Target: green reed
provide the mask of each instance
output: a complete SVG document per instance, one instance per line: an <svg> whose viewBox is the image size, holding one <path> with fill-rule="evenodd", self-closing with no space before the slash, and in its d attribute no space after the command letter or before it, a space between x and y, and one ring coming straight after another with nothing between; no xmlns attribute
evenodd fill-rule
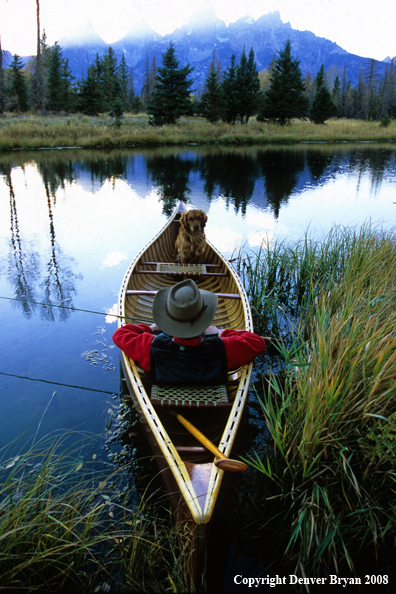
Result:
<svg viewBox="0 0 396 594"><path fill-rule="evenodd" d="M76 456L81 447L67 445L72 437L78 445L81 437L67 433L39 441L27 453L9 457L5 451L0 464L0 590L54 591L118 591L126 588L130 591L184 591L187 579L184 574L177 542L178 528L163 525L163 520L157 519L154 505L144 496L139 504L131 503L129 493L122 490L124 469L111 472L100 470L93 454L91 462Z"/></svg>
<svg viewBox="0 0 396 594"><path fill-rule="evenodd" d="M396 530L396 332L396 238L394 232L386 233L365 227L359 231L334 229L322 244L310 242L306 239L291 247L283 243L264 248L257 262L250 257L248 286L257 315L274 333L283 332L291 316L295 324L278 349L285 362L283 373L266 377L260 401L273 446L252 457L251 463L265 479L250 505L261 514L262 530L275 530L282 553L299 575L328 575L329 571L337 572L343 565L353 574L359 556L368 548L379 558L388 545L393 546ZM264 312L269 302L274 311L278 301L283 304L285 323L280 323L279 314ZM260 308L260 295L265 297Z"/></svg>

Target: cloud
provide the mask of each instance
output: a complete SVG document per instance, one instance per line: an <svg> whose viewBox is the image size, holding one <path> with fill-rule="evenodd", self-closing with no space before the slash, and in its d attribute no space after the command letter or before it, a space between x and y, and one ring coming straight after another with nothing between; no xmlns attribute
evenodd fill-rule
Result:
<svg viewBox="0 0 396 594"><path fill-rule="evenodd" d="M126 253L120 252L112 252L107 256L103 262L102 267L110 267L117 266L119 265L121 261L128 259L128 255Z"/></svg>

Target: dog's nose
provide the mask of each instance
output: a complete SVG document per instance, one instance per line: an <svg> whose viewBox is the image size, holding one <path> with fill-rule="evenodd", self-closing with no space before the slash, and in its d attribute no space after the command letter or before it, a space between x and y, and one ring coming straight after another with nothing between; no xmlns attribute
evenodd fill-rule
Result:
<svg viewBox="0 0 396 594"><path fill-rule="evenodd" d="M194 225L194 231L198 231L199 230L199 226L196 222Z"/></svg>

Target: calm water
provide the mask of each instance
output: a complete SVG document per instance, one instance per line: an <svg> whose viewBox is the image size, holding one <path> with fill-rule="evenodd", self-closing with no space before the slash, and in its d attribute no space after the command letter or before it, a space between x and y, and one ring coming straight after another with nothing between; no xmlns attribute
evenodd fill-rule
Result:
<svg viewBox="0 0 396 594"><path fill-rule="evenodd" d="M394 144L326 145L304 145L297 147L227 149L219 148L158 149L142 151L94 151L70 150L19 152L0 156L0 447L24 433L24 444L40 425L40 436L59 428L76 428L103 436L113 397L119 390L119 353L110 340L114 330L117 295L125 271L130 261L161 227L179 198L208 211L207 236L224 254L231 255L237 248L255 249L263 239L284 238L299 239L308 228L312 237L321 239L334 224L361 225L368 220L386 227L394 226L396 211L396 169ZM96 313L53 307L60 305Z"/></svg>

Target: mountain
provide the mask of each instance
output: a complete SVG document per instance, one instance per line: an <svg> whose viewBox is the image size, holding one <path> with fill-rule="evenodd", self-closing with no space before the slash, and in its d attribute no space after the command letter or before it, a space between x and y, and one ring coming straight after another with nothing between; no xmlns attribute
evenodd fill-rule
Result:
<svg viewBox="0 0 396 594"><path fill-rule="evenodd" d="M360 69L366 70L372 60L349 53L335 43L320 37L309 31L294 30L289 23L283 23L277 10L255 20L248 15L227 26L223 21L217 19L214 9L206 8L192 17L188 23L170 34L162 36L153 31L146 23L137 23L124 38L111 45L119 60L124 53L127 63L133 70L135 92L140 93L148 56L150 66L154 55L157 66L161 66L163 53L172 41L181 67L188 63L195 68L192 74L195 89L202 88L207 75L214 49L222 70L230 65L231 54L235 53L238 64L243 48L248 52L253 46L258 71L265 69L284 46L286 41L290 38L293 57L298 58L303 75L309 71L314 78L323 63L326 72L342 77L345 66L347 70L347 77L353 85L357 84ZM71 39L58 40L62 48L64 57L69 59L69 64L77 80L85 76L89 64L93 62L97 52L101 56L109 46L92 30ZM377 62L379 74L385 70L385 62Z"/></svg>

